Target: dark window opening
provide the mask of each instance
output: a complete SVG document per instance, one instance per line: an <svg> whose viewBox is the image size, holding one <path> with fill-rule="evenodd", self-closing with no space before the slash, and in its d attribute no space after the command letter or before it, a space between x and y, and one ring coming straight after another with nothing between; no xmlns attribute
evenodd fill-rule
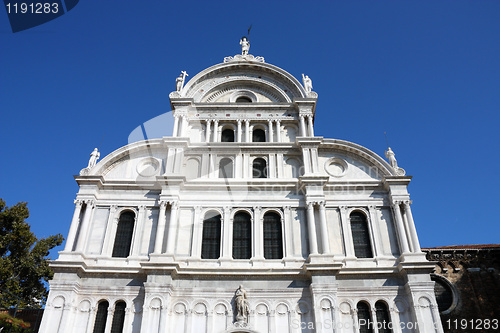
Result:
<svg viewBox="0 0 500 333"><path fill-rule="evenodd" d="M236 99L236 103L252 103L252 102L251 98L250 98L246 96L241 96Z"/></svg>
<svg viewBox="0 0 500 333"><path fill-rule="evenodd" d="M128 211L121 214L118 224L116 234L115 241L112 254L112 257L126 258L130 255L130 251L132 240L134 225L135 213Z"/></svg>
<svg viewBox="0 0 500 333"><path fill-rule="evenodd" d="M444 282L439 279L435 278L432 278L433 281L435 281L434 292L435 290L435 295L439 311L439 312L443 312L447 310L452 306L453 300L453 293L449 286Z"/></svg>
<svg viewBox="0 0 500 333"><path fill-rule="evenodd" d="M233 178L233 161L229 158L224 158L220 160L219 165L219 178Z"/></svg>
<svg viewBox="0 0 500 333"><path fill-rule="evenodd" d="M221 134L221 142L235 142L235 139L234 130L230 129L224 129Z"/></svg>
<svg viewBox="0 0 500 333"><path fill-rule="evenodd" d="M281 217L276 213L272 212L264 215L263 228L264 226L264 259L283 259L283 249L282 234Z"/></svg>
<svg viewBox="0 0 500 333"><path fill-rule="evenodd" d="M235 214L233 224L233 259L251 259L251 217L246 213L242 212Z"/></svg>
<svg viewBox="0 0 500 333"><path fill-rule="evenodd" d="M373 325L370 314L370 309L368 304L364 302L359 302L357 305L358 316L359 332L360 333L373 333Z"/></svg>
<svg viewBox="0 0 500 333"><path fill-rule="evenodd" d="M380 333L392 333L392 329L391 328L392 326L388 309L387 304L381 301L377 301L375 305L376 312L376 316L378 331Z"/></svg>
<svg viewBox="0 0 500 333"><path fill-rule="evenodd" d="M252 142L266 142L266 138L265 131L261 129L254 129L252 133Z"/></svg>
<svg viewBox="0 0 500 333"><path fill-rule="evenodd" d="M212 217L206 218L203 222L202 250L201 257L203 259L218 259L220 256L221 234L221 215L217 215Z"/></svg>
<svg viewBox="0 0 500 333"><path fill-rule="evenodd" d="M116 304L113 316L111 331L111 333L121 333L123 332L125 316L126 303L122 301Z"/></svg>
<svg viewBox="0 0 500 333"><path fill-rule="evenodd" d="M355 256L358 258L373 258L371 246L370 238L366 216L360 212L353 212L350 216L351 228L353 239L354 248Z"/></svg>
<svg viewBox="0 0 500 333"><path fill-rule="evenodd" d="M252 169L253 167L253 178L267 178L268 173L267 170L267 164L265 159L261 158L256 158L255 160L254 158Z"/></svg>
<svg viewBox="0 0 500 333"><path fill-rule="evenodd" d="M93 333L103 333L105 332L107 316L108 312L109 303L107 301L103 301L99 303L97 312L94 326Z"/></svg>

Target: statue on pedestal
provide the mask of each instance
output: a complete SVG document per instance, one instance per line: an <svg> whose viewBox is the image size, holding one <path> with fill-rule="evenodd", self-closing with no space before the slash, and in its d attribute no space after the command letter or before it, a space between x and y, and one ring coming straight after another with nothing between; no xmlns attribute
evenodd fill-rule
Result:
<svg viewBox="0 0 500 333"><path fill-rule="evenodd" d="M248 55L249 50L250 46L250 45L249 41L247 37L243 36L240 41L241 48L242 52L242 55Z"/></svg>
<svg viewBox="0 0 500 333"><path fill-rule="evenodd" d="M185 71L181 71L181 74L176 79L176 91L179 92L182 90L185 81L185 77L188 76L187 72Z"/></svg>
<svg viewBox="0 0 500 333"><path fill-rule="evenodd" d="M306 75L302 74L303 84L305 89L307 93L309 93L311 92L313 87L312 86L312 80Z"/></svg>
<svg viewBox="0 0 500 333"><path fill-rule="evenodd" d="M396 172L396 174L400 176L404 176L406 173L404 169L399 167L398 166L397 161L395 157L395 154L389 146L388 149L385 153L385 157L388 159L389 163Z"/></svg>
<svg viewBox="0 0 500 333"><path fill-rule="evenodd" d="M100 153L98 152L98 148L95 148L93 152L89 155L91 156L88 163L88 167L89 169L95 166L100 156Z"/></svg>
<svg viewBox="0 0 500 333"><path fill-rule="evenodd" d="M249 306L248 304L246 290L240 285L238 289L236 290L235 295L236 320L236 322L240 324L247 323L248 319L249 311Z"/></svg>

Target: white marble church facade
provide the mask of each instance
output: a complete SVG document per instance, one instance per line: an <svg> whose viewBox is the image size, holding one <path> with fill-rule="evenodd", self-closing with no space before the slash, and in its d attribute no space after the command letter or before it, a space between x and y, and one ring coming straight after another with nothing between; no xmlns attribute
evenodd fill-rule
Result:
<svg viewBox="0 0 500 333"><path fill-rule="evenodd" d="M351 142L315 136L313 122L323 117L316 110L317 96L306 76L303 85L289 73L245 52L200 72L184 85L184 74L178 79L177 90L169 95L175 120L173 136L132 143L111 153L96 164L94 159L76 178L80 188L75 201L76 207L64 250L52 264L54 274L40 332L45 333L124 332L129 333L220 332L442 332L430 274L433 268L421 251L412 216L407 188L411 179L389 154L390 163L368 149ZM369 327L362 325L366 319L375 324ZM240 285L245 292L234 295Z"/></svg>

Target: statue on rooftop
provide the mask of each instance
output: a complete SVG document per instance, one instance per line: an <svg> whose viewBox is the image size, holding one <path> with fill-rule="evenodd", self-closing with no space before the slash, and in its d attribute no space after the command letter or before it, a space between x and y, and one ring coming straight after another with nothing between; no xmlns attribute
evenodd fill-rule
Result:
<svg viewBox="0 0 500 333"><path fill-rule="evenodd" d="M386 152L385 150L385 155L389 162L389 163L396 172L396 174L400 176L404 176L406 173L406 171L402 168L398 167L397 161L395 157L395 154L389 146Z"/></svg>
<svg viewBox="0 0 500 333"><path fill-rule="evenodd" d="M242 55L248 55L249 50L250 46L250 45L249 41L247 37L243 36L240 41L240 43L242 51Z"/></svg>
<svg viewBox="0 0 500 333"><path fill-rule="evenodd" d="M302 74L303 84L305 89L307 93L309 93L311 92L313 87L312 86L312 80L306 75Z"/></svg>
<svg viewBox="0 0 500 333"><path fill-rule="evenodd" d="M90 158L88 163L88 167L87 168L89 169L95 166L100 156L100 153L98 152L98 148L95 148L93 152L90 154Z"/></svg>
<svg viewBox="0 0 500 333"><path fill-rule="evenodd" d="M185 81L185 77L188 76L187 72L185 71L181 71L181 74L176 79L176 91L179 92L182 90Z"/></svg>

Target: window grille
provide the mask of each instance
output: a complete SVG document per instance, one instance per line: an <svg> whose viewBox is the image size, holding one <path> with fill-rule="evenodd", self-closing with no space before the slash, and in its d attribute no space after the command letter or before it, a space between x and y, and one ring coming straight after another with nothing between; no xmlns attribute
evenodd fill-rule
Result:
<svg viewBox="0 0 500 333"><path fill-rule="evenodd" d="M94 326L93 333L104 333L105 331L107 317L109 304L107 301L103 301L99 303L97 312Z"/></svg>
<svg viewBox="0 0 500 333"><path fill-rule="evenodd" d="M132 240L134 225L135 213L128 211L121 214L120 217L117 228L114 246L112 256L113 257L125 258L129 256Z"/></svg>
<svg viewBox="0 0 500 333"><path fill-rule="evenodd" d="M116 303L112 322L111 333L122 333L123 331L124 325L125 313L126 303L122 301L117 303Z"/></svg>
<svg viewBox="0 0 500 333"><path fill-rule="evenodd" d="M255 158L253 162L253 178L267 178L267 165L266 160L265 160L262 158Z"/></svg>
<svg viewBox="0 0 500 333"><path fill-rule="evenodd" d="M276 213L266 213L264 216L263 226L264 228L264 255L265 259L282 259L283 257L282 229L281 222L281 217Z"/></svg>
<svg viewBox="0 0 500 333"><path fill-rule="evenodd" d="M203 222L203 229L202 248L201 259L218 259L220 256L221 234L221 215L217 215L209 218L206 218Z"/></svg>
<svg viewBox="0 0 500 333"><path fill-rule="evenodd" d="M359 302L357 305L359 333L373 333L373 324L371 320L370 311L369 305L367 303L363 302Z"/></svg>
<svg viewBox="0 0 500 333"><path fill-rule="evenodd" d="M377 325L378 329L378 333L392 333L392 329L391 328L392 326L387 305L383 302L382 301L378 301L375 305L376 313Z"/></svg>
<svg viewBox="0 0 500 333"><path fill-rule="evenodd" d="M233 259L251 259L251 220L250 216L246 213L238 213L234 216L233 227Z"/></svg>
<svg viewBox="0 0 500 333"><path fill-rule="evenodd" d="M360 212L353 212L350 216L351 229L353 238L354 250L356 258L373 258L371 246L370 238L366 216Z"/></svg>

